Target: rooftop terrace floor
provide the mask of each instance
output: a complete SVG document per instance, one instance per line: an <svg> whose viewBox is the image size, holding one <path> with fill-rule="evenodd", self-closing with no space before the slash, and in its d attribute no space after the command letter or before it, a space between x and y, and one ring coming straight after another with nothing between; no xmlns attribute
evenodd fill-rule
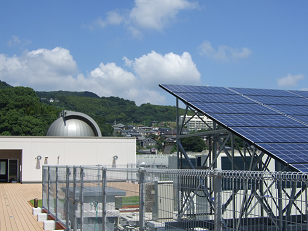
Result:
<svg viewBox="0 0 308 231"><path fill-rule="evenodd" d="M43 222L37 222L37 216L32 215L32 207L28 201L35 198L42 199L42 184L31 184L9 183L0 183L0 231L22 231L26 230L37 231L43 231Z"/></svg>

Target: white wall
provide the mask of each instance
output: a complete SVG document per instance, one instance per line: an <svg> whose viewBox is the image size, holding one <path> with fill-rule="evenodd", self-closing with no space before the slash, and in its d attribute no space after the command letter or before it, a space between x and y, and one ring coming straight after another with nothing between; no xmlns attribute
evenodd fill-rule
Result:
<svg viewBox="0 0 308 231"><path fill-rule="evenodd" d="M135 138L129 137L81 137L83 138L75 137L6 137L2 136L0 139L0 150L22 150L22 160L20 164L22 165L21 177L22 183L31 182L41 182L42 178L42 166L45 160L45 156L48 156L48 165L57 165L59 155L59 165L104 165L111 166L112 164L113 156L118 155L117 166L125 165L128 163L136 163L136 142ZM36 158L37 156L41 156L42 158L39 162ZM1 151L0 153L0 160L1 158Z"/></svg>

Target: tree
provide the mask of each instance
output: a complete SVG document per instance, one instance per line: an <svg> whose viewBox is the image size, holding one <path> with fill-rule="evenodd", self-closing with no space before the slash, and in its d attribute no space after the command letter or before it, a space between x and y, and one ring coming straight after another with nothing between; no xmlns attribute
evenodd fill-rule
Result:
<svg viewBox="0 0 308 231"><path fill-rule="evenodd" d="M201 152L202 151L205 149L206 145L203 139L199 136L192 136L194 137L189 137L183 138L181 143L185 151Z"/></svg>
<svg viewBox="0 0 308 231"><path fill-rule="evenodd" d="M8 88L0 89L0 135L5 136L43 136L47 134L47 130L52 122L57 118L57 114L59 113L59 109L55 109L54 107L42 105L39 101L39 99L33 89L24 87L14 87Z"/></svg>
<svg viewBox="0 0 308 231"><path fill-rule="evenodd" d="M192 136L194 137L189 137L183 138L181 139L181 143L183 147L186 152L188 151L197 152L202 152L206 147L206 145L203 139L199 136ZM175 144L171 151L171 153L176 152L177 150L177 144Z"/></svg>

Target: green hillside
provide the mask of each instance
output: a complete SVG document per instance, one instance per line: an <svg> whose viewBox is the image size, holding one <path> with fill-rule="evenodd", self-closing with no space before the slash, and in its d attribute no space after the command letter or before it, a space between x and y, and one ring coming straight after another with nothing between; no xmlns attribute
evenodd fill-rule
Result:
<svg viewBox="0 0 308 231"><path fill-rule="evenodd" d="M36 91L36 94L41 98L55 98L59 95L64 96L82 96L86 97L99 98L99 96L94 93L86 91L82 92L78 92L64 91L48 91L50 92L42 91Z"/></svg>
<svg viewBox="0 0 308 231"><path fill-rule="evenodd" d="M41 92L36 92L32 89L27 87L13 87L1 81L0 84L0 135L12 135L16 136L23 135L41 136L46 135L48 129L52 122L58 118L58 115L61 110L70 110L84 113L90 116L96 121L100 128L103 136L111 136L113 132L112 124L116 123L129 124L140 124L149 126L152 121L163 122L176 122L176 107L172 106L162 106L149 104L149 103L136 106L136 102L117 97L100 97L91 92L75 92L63 91ZM180 114L184 114L184 109L180 109ZM52 103L50 99L54 99Z"/></svg>
<svg viewBox="0 0 308 231"><path fill-rule="evenodd" d="M4 82L0 80L0 89L8 88L12 88L12 86L11 86L5 82Z"/></svg>
<svg viewBox="0 0 308 231"><path fill-rule="evenodd" d="M39 99L33 89L25 87L7 87L0 90L0 135L15 136L42 136L46 135L47 130L52 122L56 119L58 114L60 110L52 106L44 105L40 103Z"/></svg>
<svg viewBox="0 0 308 231"><path fill-rule="evenodd" d="M57 92L37 92L37 93L41 98L42 103L62 108L67 110L71 110L85 113L97 120L110 124L118 123L129 124L143 124L149 126L152 121L164 122L165 121L176 121L176 107L172 106L167 106L153 105L148 103L137 106L134 101L132 101L117 97L94 97L94 93L90 94L89 92L67 92L59 91ZM58 100L51 103L47 99L52 98ZM180 109L180 113L184 114L184 109Z"/></svg>

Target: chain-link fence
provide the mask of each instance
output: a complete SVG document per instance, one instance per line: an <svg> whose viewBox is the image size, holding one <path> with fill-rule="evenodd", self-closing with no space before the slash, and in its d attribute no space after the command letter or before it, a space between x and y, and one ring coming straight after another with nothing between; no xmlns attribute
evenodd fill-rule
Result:
<svg viewBox="0 0 308 231"><path fill-rule="evenodd" d="M177 170L137 168L108 168L100 166L43 166L43 207L60 223L68 229L77 230L188 230L277 230L308 230L307 217L307 197L307 174L301 173L271 172L225 171L217 170Z"/></svg>

